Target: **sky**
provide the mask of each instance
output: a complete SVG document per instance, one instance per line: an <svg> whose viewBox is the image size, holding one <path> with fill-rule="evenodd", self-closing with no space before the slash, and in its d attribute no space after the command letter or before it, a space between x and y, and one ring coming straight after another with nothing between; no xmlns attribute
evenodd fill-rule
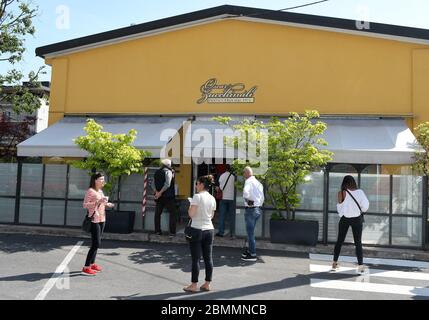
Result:
<svg viewBox="0 0 429 320"><path fill-rule="evenodd" d="M33 21L36 28L36 34L26 39L26 51L23 62L15 67L27 74L30 70L35 70L44 65L43 59L35 56L35 49L41 46L128 26L132 24L137 24L226 4L278 10L313 2L317 0L220 0L123 0L119 1L93 0L29 0L39 8L39 14ZM330 0L326 2L288 11L293 12L383 23L429 29L429 0ZM0 74L4 74L11 66L1 61L0 66ZM50 68L46 67L47 74L41 76L41 80L50 81Z"/></svg>

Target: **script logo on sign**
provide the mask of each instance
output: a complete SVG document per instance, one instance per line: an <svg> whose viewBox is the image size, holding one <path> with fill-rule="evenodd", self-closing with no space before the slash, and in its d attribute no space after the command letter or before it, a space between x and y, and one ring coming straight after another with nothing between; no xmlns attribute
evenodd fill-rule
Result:
<svg viewBox="0 0 429 320"><path fill-rule="evenodd" d="M241 83L233 84L218 84L217 79L210 79L201 87L201 91L202 97L196 102L199 104L207 103L211 104L232 103L255 103L255 94L257 90L257 86L252 87L251 89L247 90L245 85Z"/></svg>

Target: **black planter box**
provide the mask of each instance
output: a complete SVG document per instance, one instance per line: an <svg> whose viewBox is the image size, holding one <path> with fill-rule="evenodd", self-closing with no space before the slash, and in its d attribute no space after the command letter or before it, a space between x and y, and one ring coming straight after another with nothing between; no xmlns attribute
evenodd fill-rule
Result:
<svg viewBox="0 0 429 320"><path fill-rule="evenodd" d="M105 231L106 233L127 234L133 233L134 229L135 219L135 212L127 211L106 211L106 222Z"/></svg>
<svg viewBox="0 0 429 320"><path fill-rule="evenodd" d="M319 221L298 221L276 220L270 220L270 225L271 243L292 244L301 245L316 246L318 242L319 230Z"/></svg>

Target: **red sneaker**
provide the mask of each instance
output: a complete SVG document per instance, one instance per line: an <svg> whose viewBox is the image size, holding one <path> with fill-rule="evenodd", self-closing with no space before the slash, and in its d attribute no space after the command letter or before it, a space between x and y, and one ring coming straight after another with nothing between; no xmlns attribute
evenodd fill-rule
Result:
<svg viewBox="0 0 429 320"><path fill-rule="evenodd" d="M96 274L96 272L89 267L84 267L82 271L82 274L88 276L95 276Z"/></svg>
<svg viewBox="0 0 429 320"><path fill-rule="evenodd" d="M89 267L94 271L98 272L102 272L102 268L96 264L94 264Z"/></svg>

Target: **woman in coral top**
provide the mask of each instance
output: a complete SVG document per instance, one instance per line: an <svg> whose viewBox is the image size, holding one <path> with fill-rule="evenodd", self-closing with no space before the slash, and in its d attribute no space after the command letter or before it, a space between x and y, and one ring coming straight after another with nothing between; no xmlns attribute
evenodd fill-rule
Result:
<svg viewBox="0 0 429 320"><path fill-rule="evenodd" d="M87 256L85 266L83 269L83 274L86 275L95 276L97 272L101 272L102 268L95 263L97 252L101 244L101 239L106 221L105 208L114 208L114 204L108 202L108 197L105 197L102 190L105 184L104 176L100 173L92 175L89 189L86 193L83 206L88 211L88 215L92 220L91 232L92 244Z"/></svg>

